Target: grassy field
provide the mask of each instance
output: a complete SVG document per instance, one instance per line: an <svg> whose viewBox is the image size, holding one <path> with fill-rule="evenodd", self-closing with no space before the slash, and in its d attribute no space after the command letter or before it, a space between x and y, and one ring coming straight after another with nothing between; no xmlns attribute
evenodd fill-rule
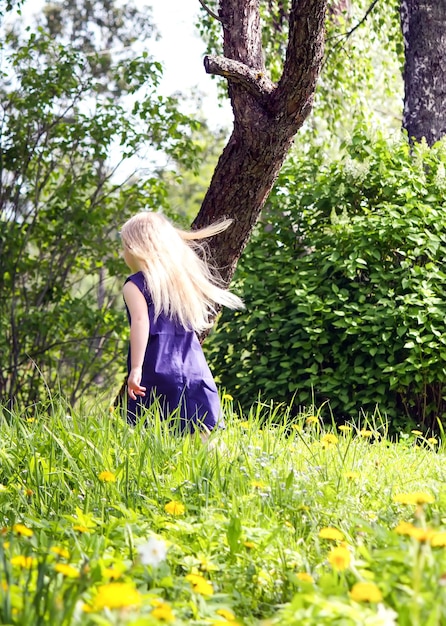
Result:
<svg viewBox="0 0 446 626"><path fill-rule="evenodd" d="M237 416L229 396L223 397L228 427L205 446L195 437L173 437L153 414L147 426L128 427L117 413L98 407L73 411L56 401L45 409L0 414L0 623L25 626L108 625L156 626L168 623L175 625L250 625L441 626L446 624L446 519L445 454L442 440L414 430L391 441L382 422L323 426L316 411L306 411L290 421L286 411L258 407L247 416Z"/></svg>

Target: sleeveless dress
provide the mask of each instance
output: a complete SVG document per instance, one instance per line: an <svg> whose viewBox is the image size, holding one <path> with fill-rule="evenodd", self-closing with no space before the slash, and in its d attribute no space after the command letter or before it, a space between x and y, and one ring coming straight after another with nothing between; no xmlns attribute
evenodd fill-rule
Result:
<svg viewBox="0 0 446 626"><path fill-rule="evenodd" d="M179 427L180 432L192 432L204 424L210 431L217 426L224 427L218 393L214 380L195 332L186 330L182 326L161 313L158 318L154 320L154 306L145 286L145 280L142 271L127 277L126 284L129 280L136 285L146 299L150 324L149 337L143 364L141 385L146 387L145 396L132 400L127 394L127 421L134 425L144 409L156 401L158 405L163 419L167 418L174 412L173 418ZM131 349L129 345L127 365L129 373L131 365ZM132 318L126 306L129 324Z"/></svg>

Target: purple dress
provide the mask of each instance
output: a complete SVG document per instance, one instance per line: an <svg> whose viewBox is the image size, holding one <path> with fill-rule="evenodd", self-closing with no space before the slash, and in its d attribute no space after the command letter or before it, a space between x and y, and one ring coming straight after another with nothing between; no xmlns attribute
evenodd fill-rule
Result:
<svg viewBox="0 0 446 626"><path fill-rule="evenodd" d="M159 403L162 417L166 419L173 411L178 417L179 431L193 431L202 423L211 431L215 426L224 426L217 389L195 332L186 330L180 325L161 313L155 322L154 315L154 306L150 296L145 288L145 280L142 271L127 277L126 282L132 281L143 294L147 302L150 326L148 343L143 363L141 385L146 388L145 396L132 400L127 394L127 421L131 424L135 424L143 409L155 402ZM131 355L129 346L127 366L130 373ZM130 324L130 313L126 309Z"/></svg>

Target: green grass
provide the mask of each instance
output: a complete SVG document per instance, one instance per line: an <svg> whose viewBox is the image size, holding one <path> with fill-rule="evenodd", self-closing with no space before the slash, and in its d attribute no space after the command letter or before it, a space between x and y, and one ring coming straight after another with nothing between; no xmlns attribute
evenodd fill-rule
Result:
<svg viewBox="0 0 446 626"><path fill-rule="evenodd" d="M128 427L117 413L104 410L101 406L72 410L61 402L50 402L46 408L0 414L0 624L22 625L97 625L222 624L382 626L446 625L446 521L445 456L442 442L412 432L390 442L384 422L378 418L343 430L324 426L314 412L303 412L291 421L288 411L257 406L245 420L233 412L231 400L225 399L227 428L204 446L197 437L173 437L155 415L149 416L149 426ZM398 499L420 502L408 505L394 500L398 494L409 494ZM338 529L325 531L332 539L319 536L322 528ZM161 552L147 556L148 545Z"/></svg>

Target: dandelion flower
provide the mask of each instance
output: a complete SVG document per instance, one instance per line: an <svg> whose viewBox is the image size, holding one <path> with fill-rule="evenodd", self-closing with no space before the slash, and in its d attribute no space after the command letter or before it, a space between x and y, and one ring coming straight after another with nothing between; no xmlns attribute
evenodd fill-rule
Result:
<svg viewBox="0 0 446 626"><path fill-rule="evenodd" d="M411 493L404 493L396 494L393 499L394 503L398 503L412 505L421 505L435 502L435 498L430 493L424 492L413 492Z"/></svg>
<svg viewBox="0 0 446 626"><path fill-rule="evenodd" d="M119 579L122 575L123 574L123 570L116 567L108 567L103 570L103 577L108 579L111 580L115 580Z"/></svg>
<svg viewBox="0 0 446 626"><path fill-rule="evenodd" d="M55 571L62 574L64 576L68 578L72 578L72 579L80 577L80 573L77 569L72 566L68 564L62 563L57 563L54 567Z"/></svg>
<svg viewBox="0 0 446 626"><path fill-rule="evenodd" d="M105 470L98 474L98 479L102 482L106 483L111 482L116 482L116 478L115 474L109 471Z"/></svg>
<svg viewBox="0 0 446 626"><path fill-rule="evenodd" d="M92 606L92 610L101 610L106 608L111 609L119 609L134 606L139 606L142 601L142 597L138 590L130 583L123 583L115 582L99 586L96 597L94 599Z"/></svg>
<svg viewBox="0 0 446 626"><path fill-rule="evenodd" d="M190 574L185 577L191 584L193 591L201 595L208 596L213 595L214 591L211 583L202 576L195 574Z"/></svg>
<svg viewBox="0 0 446 626"><path fill-rule="evenodd" d="M264 489L268 488L267 484L265 482L258 480L253 480L252 482L251 480L251 485L256 489Z"/></svg>
<svg viewBox="0 0 446 626"><path fill-rule="evenodd" d="M180 516L184 514L185 512L185 507L183 503L176 501L171 501L166 504L164 508L165 512L171 515L176 516Z"/></svg>
<svg viewBox="0 0 446 626"><path fill-rule="evenodd" d="M344 475L345 477L350 480L358 480L360 477L360 473L358 472L352 471L348 471L344 473Z"/></svg>
<svg viewBox="0 0 446 626"><path fill-rule="evenodd" d="M154 567L158 566L162 562L166 559L167 551L166 543L161 539L152 536L146 543L138 547L138 553L142 564Z"/></svg>
<svg viewBox="0 0 446 626"><path fill-rule="evenodd" d="M361 429L363 430L360 430L359 435L364 438L371 438L373 435L373 431L365 429Z"/></svg>
<svg viewBox="0 0 446 626"><path fill-rule="evenodd" d="M34 563L35 559L30 556L18 555L14 557L10 561L13 566L15 566L20 567L24 569L30 569Z"/></svg>
<svg viewBox="0 0 446 626"><path fill-rule="evenodd" d="M155 607L151 613L152 617L153 617L160 621L165 622L171 622L175 621L175 616L170 605L168 603L161 601L157 601Z"/></svg>
<svg viewBox="0 0 446 626"><path fill-rule="evenodd" d="M70 554L66 548L57 546L52 546L50 549L51 552L56 555L69 560Z"/></svg>
<svg viewBox="0 0 446 626"><path fill-rule="evenodd" d="M352 431L352 427L347 425L340 425L337 429L343 433L347 433Z"/></svg>
<svg viewBox="0 0 446 626"><path fill-rule="evenodd" d="M412 523L404 521L402 521L398 523L398 524L394 529L397 534L410 536L411 533L414 527Z"/></svg>
<svg viewBox="0 0 446 626"><path fill-rule="evenodd" d="M411 433L417 436L417 437L419 436L423 436L423 432L419 430L411 430Z"/></svg>
<svg viewBox="0 0 446 626"><path fill-rule="evenodd" d="M310 416L306 418L306 422L308 425L315 424L319 422L319 418L316 416Z"/></svg>
<svg viewBox="0 0 446 626"><path fill-rule="evenodd" d="M74 530L81 533L87 533L91 532L89 528L83 525L75 525L73 526L73 530Z"/></svg>
<svg viewBox="0 0 446 626"><path fill-rule="evenodd" d="M350 596L354 601L359 602L371 602L376 603L381 602L383 598L380 590L376 584L372 582L357 582L352 588L350 592Z"/></svg>
<svg viewBox="0 0 446 626"><path fill-rule="evenodd" d="M226 620L230 622L235 620L235 616L233 612L230 610L225 608L221 608L216 610L216 614L222 617Z"/></svg>
<svg viewBox="0 0 446 626"><path fill-rule="evenodd" d="M231 402L233 401L233 396L227 393L224 393L222 397L222 401L226 401Z"/></svg>
<svg viewBox="0 0 446 626"><path fill-rule="evenodd" d="M332 548L328 555L328 560L331 565L334 569L338 571L342 571L348 568L350 564L351 560L351 556L349 551L346 547L342 546L338 546Z"/></svg>
<svg viewBox="0 0 446 626"><path fill-rule="evenodd" d="M434 437L430 437L432 438L428 438L427 441L429 444L434 445L438 443L438 439Z"/></svg>
<svg viewBox="0 0 446 626"><path fill-rule="evenodd" d="M413 538L421 543L425 543L431 540L431 538L434 534L434 530L427 528L420 528L414 526L412 530L410 531L409 535Z"/></svg>
<svg viewBox="0 0 446 626"><path fill-rule="evenodd" d="M338 439L335 435L331 433L327 433L326 435L325 433L321 439L321 443L327 445L335 445L337 444L339 440Z"/></svg>
<svg viewBox="0 0 446 626"><path fill-rule="evenodd" d="M344 539L344 534L336 528L332 527L326 527L321 529L319 533L319 537L323 539L327 539L337 541L343 541Z"/></svg>
<svg viewBox="0 0 446 626"><path fill-rule="evenodd" d="M254 542L250 541L244 541L243 544L246 548L250 549L254 549L256 546L256 544Z"/></svg>
<svg viewBox="0 0 446 626"><path fill-rule="evenodd" d="M32 537L33 535L33 531L24 525L20 523L16 524L12 527L12 528L14 532L18 535L25 537Z"/></svg>
<svg viewBox="0 0 446 626"><path fill-rule="evenodd" d="M446 532L442 531L443 532L436 532L431 536L430 541L432 547L446 547Z"/></svg>
<svg viewBox="0 0 446 626"><path fill-rule="evenodd" d="M303 582L312 583L314 582L314 578L309 574L306 572L298 572L296 575L297 579Z"/></svg>

